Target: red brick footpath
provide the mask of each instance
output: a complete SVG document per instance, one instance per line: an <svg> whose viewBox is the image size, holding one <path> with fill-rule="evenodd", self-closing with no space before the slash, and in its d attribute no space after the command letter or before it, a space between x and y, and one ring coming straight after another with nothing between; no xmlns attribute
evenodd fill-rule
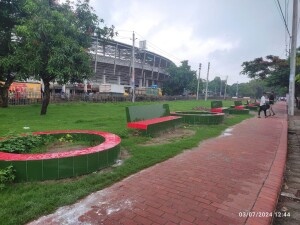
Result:
<svg viewBox="0 0 300 225"><path fill-rule="evenodd" d="M103 190L92 194L73 205L60 208L53 214L43 217L30 224L71 224L102 224L106 225L115 224L143 224L147 225L162 224L170 225L175 224L187 225L191 224L202 225L227 225L231 224L266 225L271 223L281 185L286 160L287 146L287 119L285 103L279 102L274 107L276 116L268 118L255 118L249 119L227 130L222 136L204 142L196 148L185 152L173 158L131 176Z"/></svg>

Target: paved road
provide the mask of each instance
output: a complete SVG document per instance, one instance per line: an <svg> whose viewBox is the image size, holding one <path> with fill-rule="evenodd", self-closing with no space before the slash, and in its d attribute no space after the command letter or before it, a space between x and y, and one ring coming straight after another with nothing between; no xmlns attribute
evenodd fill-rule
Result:
<svg viewBox="0 0 300 225"><path fill-rule="evenodd" d="M272 218L271 214L275 209L278 195L280 191L286 158L287 144L287 119L285 103L281 102L275 105L276 116L267 118L255 118L249 119L227 130L222 136L203 142L196 148L185 152L173 158L131 176L105 189L92 194L73 205L60 208L53 214L43 217L30 224L73 224L127 224L131 225L138 224L152 225L159 224L183 224L215 225L243 224L252 225L257 224L261 225L270 224Z"/></svg>

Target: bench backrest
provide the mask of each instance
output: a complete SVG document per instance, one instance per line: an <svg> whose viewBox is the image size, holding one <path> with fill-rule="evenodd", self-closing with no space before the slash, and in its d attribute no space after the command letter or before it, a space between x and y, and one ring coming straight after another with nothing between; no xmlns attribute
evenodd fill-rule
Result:
<svg viewBox="0 0 300 225"><path fill-rule="evenodd" d="M171 115L170 114L169 105L167 104L152 104L154 105L150 105L132 106L126 107L126 110L127 122L132 122L144 120L157 118L167 116Z"/></svg>
<svg viewBox="0 0 300 225"><path fill-rule="evenodd" d="M243 105L242 101L234 101L234 105L237 106L239 106Z"/></svg>
<svg viewBox="0 0 300 225"><path fill-rule="evenodd" d="M222 108L223 107L222 102L223 101L211 101L211 108Z"/></svg>

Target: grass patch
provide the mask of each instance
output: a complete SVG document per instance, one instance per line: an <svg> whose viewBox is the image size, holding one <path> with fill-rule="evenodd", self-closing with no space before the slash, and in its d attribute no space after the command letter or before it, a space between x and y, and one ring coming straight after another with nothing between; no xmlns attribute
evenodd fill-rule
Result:
<svg viewBox="0 0 300 225"><path fill-rule="evenodd" d="M148 137L132 136L126 126L125 106L133 105L152 104L156 103L134 103L124 102L122 103L107 103L103 104L91 103L73 103L61 105L57 104L50 105L46 116L40 116L39 113L40 108L35 106L20 106L10 107L6 109L0 109L0 114L4 116L0 118L0 136L3 136L9 132L14 132L18 134L25 133L23 127L29 127L31 131L39 131L77 129L97 130L115 133L122 137L122 148L126 149L131 157L127 158L121 166L113 168L107 172L101 172L70 179L53 181L18 183L8 185L0 194L0 224L13 225L26 223L43 215L51 213L57 208L64 205L70 204L92 192L102 189L122 179L143 169L168 159L186 150L197 146L200 141L220 135L226 128L238 123L245 119L250 118L252 115L236 115L226 118L223 124L208 126L204 125L200 126L189 126L186 128L195 130L195 135L186 137L172 143L152 146L145 146L139 145L150 139ZM201 106L210 108L210 102L198 101L181 101L163 102L169 104L171 111L182 110L190 110L196 107ZM234 103L231 101L223 101L223 106L229 106Z"/></svg>

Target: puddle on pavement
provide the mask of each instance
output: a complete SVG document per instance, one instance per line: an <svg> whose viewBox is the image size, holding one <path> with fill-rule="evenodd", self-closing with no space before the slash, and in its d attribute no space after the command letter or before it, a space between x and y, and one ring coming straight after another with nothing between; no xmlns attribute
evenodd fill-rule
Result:
<svg viewBox="0 0 300 225"><path fill-rule="evenodd" d="M222 134L221 136L229 136L233 134L231 133L233 130L233 128L227 128Z"/></svg>

